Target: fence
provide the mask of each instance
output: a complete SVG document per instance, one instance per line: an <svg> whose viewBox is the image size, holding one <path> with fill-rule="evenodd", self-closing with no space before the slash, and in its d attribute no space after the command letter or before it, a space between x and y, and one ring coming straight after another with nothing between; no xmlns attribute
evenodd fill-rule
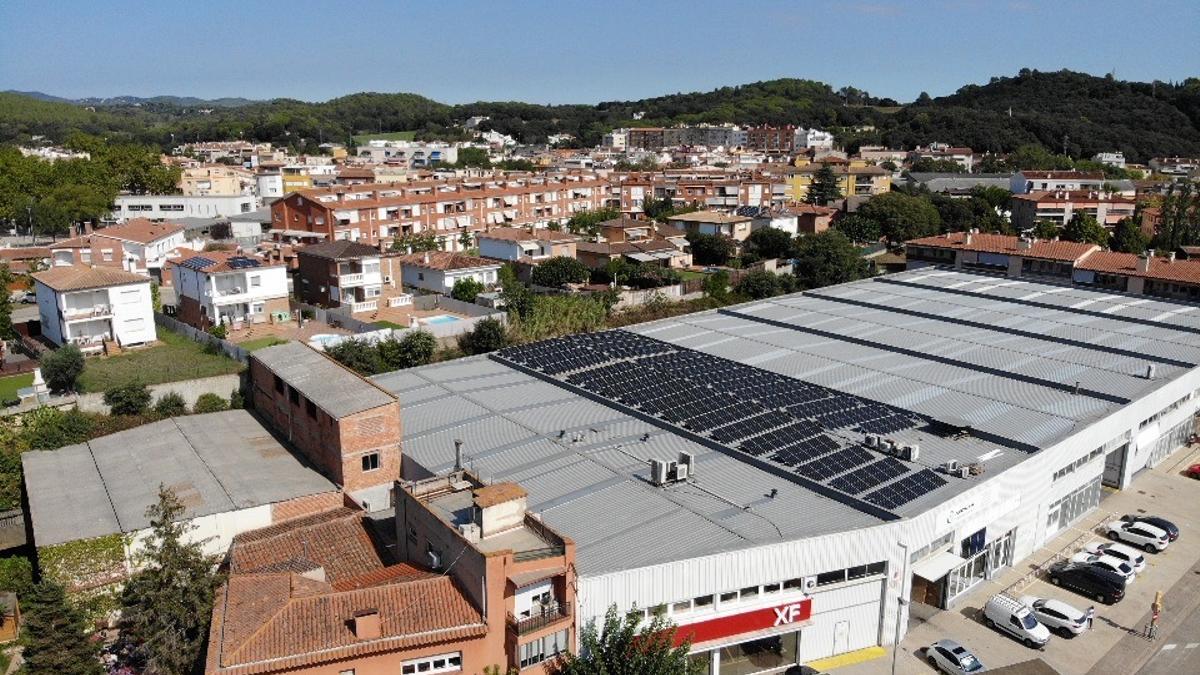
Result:
<svg viewBox="0 0 1200 675"><path fill-rule="evenodd" d="M667 301L679 301L685 292L681 283L657 288L638 290L622 290L615 308L619 309L647 304L661 298Z"/></svg>
<svg viewBox="0 0 1200 675"><path fill-rule="evenodd" d="M429 311L440 309L453 312L471 317L480 317L492 315L497 313L495 309L472 303L464 302L448 296L437 294L415 296L413 300L413 307L418 310Z"/></svg>
<svg viewBox="0 0 1200 675"><path fill-rule="evenodd" d="M373 324L356 319L351 316L351 307L341 307L327 309L292 300L293 311L298 311L309 313L313 319L332 326L341 327L356 333L364 333L376 331L378 327Z"/></svg>
<svg viewBox="0 0 1200 675"><path fill-rule="evenodd" d="M215 344L228 356L244 364L248 363L249 352L228 340L221 339L161 313L155 312L154 317L157 325L187 337L202 344Z"/></svg>

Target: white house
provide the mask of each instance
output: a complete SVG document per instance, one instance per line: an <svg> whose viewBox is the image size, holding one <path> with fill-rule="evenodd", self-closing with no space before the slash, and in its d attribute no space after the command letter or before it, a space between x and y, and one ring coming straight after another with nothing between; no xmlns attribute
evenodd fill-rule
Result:
<svg viewBox="0 0 1200 675"><path fill-rule="evenodd" d="M404 286L422 289L440 293L449 293L456 282L462 279L472 278L489 287L497 282L501 263L483 258L443 251L433 251L411 254L400 258L402 282Z"/></svg>
<svg viewBox="0 0 1200 675"><path fill-rule="evenodd" d="M94 237L119 241L124 248L125 266L132 271L145 274L160 274L163 265L169 255L185 243L185 226L169 223L155 223L145 219L138 218L121 225L110 226L94 232Z"/></svg>
<svg viewBox="0 0 1200 675"><path fill-rule="evenodd" d="M500 260L515 261L520 260L537 261L551 257L560 256L574 258L576 237L567 232L555 231L543 228L534 230L522 228L497 228L487 232L480 232L476 236L481 256Z"/></svg>
<svg viewBox="0 0 1200 675"><path fill-rule="evenodd" d="M205 218L226 217L255 210L257 198L253 195L219 195L187 196L178 194L166 195L120 195L116 197L111 218L116 221L124 221L131 218L142 218L157 219L190 217Z"/></svg>
<svg viewBox="0 0 1200 675"><path fill-rule="evenodd" d="M110 267L65 266L52 268L34 275L42 334L57 345L75 344L83 351L99 351L106 340L114 341L122 347L151 342L156 339L149 277Z"/></svg>
<svg viewBox="0 0 1200 675"><path fill-rule="evenodd" d="M797 148L826 149L832 149L834 144L834 137L831 132L823 131L815 128L811 129L797 128L794 133L794 143Z"/></svg>
<svg viewBox="0 0 1200 675"><path fill-rule="evenodd" d="M286 266L282 263L272 264L236 253L222 252L202 252L179 261L172 266L173 284L176 294L179 320L202 330L221 323L235 329L251 324L268 322L272 316L289 310Z"/></svg>

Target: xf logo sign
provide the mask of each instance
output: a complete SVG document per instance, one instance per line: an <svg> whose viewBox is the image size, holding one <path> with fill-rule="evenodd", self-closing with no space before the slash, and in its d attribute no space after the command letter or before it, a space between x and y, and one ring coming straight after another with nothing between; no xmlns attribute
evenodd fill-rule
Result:
<svg viewBox="0 0 1200 675"><path fill-rule="evenodd" d="M774 627L793 623L800 620L804 615L804 610L803 603L798 602L780 607L773 608L775 615Z"/></svg>

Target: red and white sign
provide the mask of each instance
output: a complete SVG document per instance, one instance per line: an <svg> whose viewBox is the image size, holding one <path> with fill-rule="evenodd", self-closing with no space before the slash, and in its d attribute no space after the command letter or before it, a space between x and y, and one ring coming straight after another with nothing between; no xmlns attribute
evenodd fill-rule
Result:
<svg viewBox="0 0 1200 675"><path fill-rule="evenodd" d="M811 598L805 598L793 602L771 607L767 607L737 614L719 617L677 627L673 643L678 645L689 639L692 645L730 637L789 625L805 621L811 617Z"/></svg>

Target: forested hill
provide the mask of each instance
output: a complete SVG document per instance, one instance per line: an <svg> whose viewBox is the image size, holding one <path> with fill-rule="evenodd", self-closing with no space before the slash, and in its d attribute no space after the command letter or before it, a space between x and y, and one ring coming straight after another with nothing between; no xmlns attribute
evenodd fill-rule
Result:
<svg viewBox="0 0 1200 675"><path fill-rule="evenodd" d="M603 102L597 105L541 105L516 102L483 102L450 106L413 94L361 93L318 103L282 99L213 109L194 107L189 99L141 99L139 105L103 104L86 108L70 103L34 99L17 93L0 93L0 142L21 141L36 133L61 141L78 131L161 145L188 140L254 139L313 150L320 141L346 142L352 134L384 131L416 130L419 138L465 138L455 124L473 115L490 116L484 127L510 134L525 142L543 142L550 133L572 133L584 147L597 144L602 134L613 127L703 122L815 126L834 130L850 149L866 143L908 148L935 140L980 150L1003 152L1031 143L1085 158L1101 151L1122 150L1132 162L1169 154L1200 155L1200 77L1179 84L1129 82L1067 71L1043 72L1024 70L1015 76L995 78L986 85L967 85L949 97L924 97L904 106L848 86L837 90L824 83L797 79L781 79L694 93L681 93L634 101Z"/></svg>

